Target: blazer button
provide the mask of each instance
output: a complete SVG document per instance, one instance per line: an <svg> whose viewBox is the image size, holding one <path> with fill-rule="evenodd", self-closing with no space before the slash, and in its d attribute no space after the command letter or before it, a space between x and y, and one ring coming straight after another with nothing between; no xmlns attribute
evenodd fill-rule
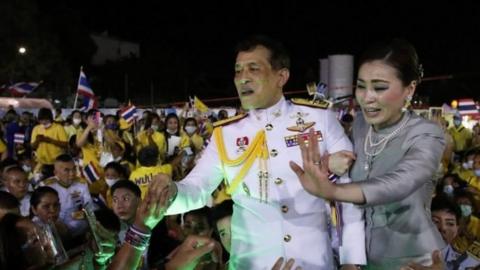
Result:
<svg viewBox="0 0 480 270"><path fill-rule="evenodd" d="M271 124L267 124L265 127L267 131L271 131L273 129L273 125Z"/></svg>
<svg viewBox="0 0 480 270"><path fill-rule="evenodd" d="M272 149L270 152L270 154L272 157L276 157L278 155L278 151L276 149Z"/></svg>
<svg viewBox="0 0 480 270"><path fill-rule="evenodd" d="M288 206L284 205L281 207L281 211L284 213L287 213L289 209Z"/></svg>
<svg viewBox="0 0 480 270"><path fill-rule="evenodd" d="M276 178L274 181L275 184L279 185L283 183L283 180L280 178Z"/></svg>
<svg viewBox="0 0 480 270"><path fill-rule="evenodd" d="M285 242L289 242L291 240L291 236L288 234L284 236L284 240Z"/></svg>

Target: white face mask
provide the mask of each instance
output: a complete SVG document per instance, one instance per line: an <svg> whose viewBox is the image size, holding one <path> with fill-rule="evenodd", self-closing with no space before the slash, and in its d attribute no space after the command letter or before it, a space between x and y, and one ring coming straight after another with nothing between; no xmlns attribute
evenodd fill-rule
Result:
<svg viewBox="0 0 480 270"><path fill-rule="evenodd" d="M443 189L443 191L446 195L450 196L453 195L454 189L452 185L445 185Z"/></svg>
<svg viewBox="0 0 480 270"><path fill-rule="evenodd" d="M22 164L22 169L26 172L28 173L31 172L31 167L25 164L23 166Z"/></svg>
<svg viewBox="0 0 480 270"><path fill-rule="evenodd" d="M186 125L185 130L188 134L193 134L196 130L197 128L194 126L187 126Z"/></svg>
<svg viewBox="0 0 480 270"><path fill-rule="evenodd" d="M49 122L44 124L43 125L45 129L49 128L52 124L53 123Z"/></svg>
<svg viewBox="0 0 480 270"><path fill-rule="evenodd" d="M155 130L153 131L158 131L159 127L158 125L151 125L151 129Z"/></svg>
<svg viewBox="0 0 480 270"><path fill-rule="evenodd" d="M112 187L119 179L113 178L106 178L105 180L108 186L108 187Z"/></svg>
<svg viewBox="0 0 480 270"><path fill-rule="evenodd" d="M462 214L463 217L467 217L471 215L472 213L472 206L470 205L461 204L460 207Z"/></svg>
<svg viewBox="0 0 480 270"><path fill-rule="evenodd" d="M73 120L72 120L74 125L78 125L83 121L81 119L77 118L73 118Z"/></svg>
<svg viewBox="0 0 480 270"><path fill-rule="evenodd" d="M177 131L178 130L173 130L167 129L167 131L166 129L167 133L172 134L172 135L176 133Z"/></svg>
<svg viewBox="0 0 480 270"><path fill-rule="evenodd" d="M479 177L480 177L480 169L477 169L474 171L476 176Z"/></svg>

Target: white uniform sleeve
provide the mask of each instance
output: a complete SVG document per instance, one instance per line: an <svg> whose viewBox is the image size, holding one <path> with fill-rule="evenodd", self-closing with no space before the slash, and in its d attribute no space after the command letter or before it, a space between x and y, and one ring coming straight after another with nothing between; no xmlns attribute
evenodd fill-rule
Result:
<svg viewBox="0 0 480 270"><path fill-rule="evenodd" d="M171 215L186 212L203 207L207 204L213 192L219 185L223 179L224 175L215 140L213 138L210 142L195 166L191 172L182 180L176 183L178 190L177 196L172 204L167 211L166 215Z"/></svg>
<svg viewBox="0 0 480 270"><path fill-rule="evenodd" d="M343 150L353 151L352 143L350 141L348 137L345 133L343 128L339 122L336 118L334 113L328 110L325 117L326 119L326 125L325 123L326 131L323 135L324 139L326 143L327 151L331 154Z"/></svg>
<svg viewBox="0 0 480 270"><path fill-rule="evenodd" d="M365 225L363 215L363 209L351 203L341 203L343 224L342 229L342 244L339 249L340 264L366 264L365 228ZM336 118L334 113L328 112L326 119L326 134L322 135L325 137L327 150L330 153L334 153L343 150L353 151L352 145L345 133L343 128ZM346 173L345 175L338 180L339 183L347 183L351 182L351 180Z"/></svg>
<svg viewBox="0 0 480 270"><path fill-rule="evenodd" d="M364 209L357 206L351 203L345 203L341 202L343 223L342 230L342 244L339 249L340 264L351 264L366 265L366 255ZM341 183L347 183L351 182L350 178L346 174L338 180Z"/></svg>

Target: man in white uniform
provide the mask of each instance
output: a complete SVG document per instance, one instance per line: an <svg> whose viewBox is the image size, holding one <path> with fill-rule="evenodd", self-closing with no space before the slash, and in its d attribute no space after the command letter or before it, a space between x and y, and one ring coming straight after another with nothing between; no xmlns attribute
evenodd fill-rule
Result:
<svg viewBox="0 0 480 270"><path fill-rule="evenodd" d="M76 174L76 168L72 157L67 154L62 154L56 158L54 165L54 177L45 180L45 184L53 188L58 192L61 208L59 217L62 222L66 225L73 237L79 236L86 232L88 225L81 209L84 208L93 210L93 203L87 184L79 182L79 180Z"/></svg>
<svg viewBox="0 0 480 270"><path fill-rule="evenodd" d="M243 107L249 114L218 122L212 139L196 166L185 179L175 184L166 176L157 177L170 189L171 197L176 196L166 214L181 213L204 206L215 189L225 179L234 203L232 222L232 243L229 267L233 269L270 269L279 257L295 258L295 264L305 269L335 269L331 240L328 230L330 221L330 209L327 202L306 192L289 166L289 161L298 162L302 160L298 144L299 134L305 139L310 128L314 128L322 138L319 144L321 153L332 153L342 150L352 150L351 144L333 113L317 108L293 104L285 100L281 92L289 77L289 58L282 45L265 37L254 37L238 45L235 69L235 84ZM340 259L343 269L356 269L356 264L366 264L365 254L364 223L361 210L352 204L341 204L341 211L337 212L342 217ZM350 181L346 175L338 181Z"/></svg>

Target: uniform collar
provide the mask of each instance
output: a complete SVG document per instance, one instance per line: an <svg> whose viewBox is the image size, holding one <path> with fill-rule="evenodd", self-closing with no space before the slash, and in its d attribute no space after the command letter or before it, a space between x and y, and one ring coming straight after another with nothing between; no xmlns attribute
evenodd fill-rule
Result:
<svg viewBox="0 0 480 270"><path fill-rule="evenodd" d="M280 100L277 103L270 107L265 109L254 109L249 111L250 118L252 118L256 121L266 122L270 122L286 113L287 105L287 103L283 95Z"/></svg>

